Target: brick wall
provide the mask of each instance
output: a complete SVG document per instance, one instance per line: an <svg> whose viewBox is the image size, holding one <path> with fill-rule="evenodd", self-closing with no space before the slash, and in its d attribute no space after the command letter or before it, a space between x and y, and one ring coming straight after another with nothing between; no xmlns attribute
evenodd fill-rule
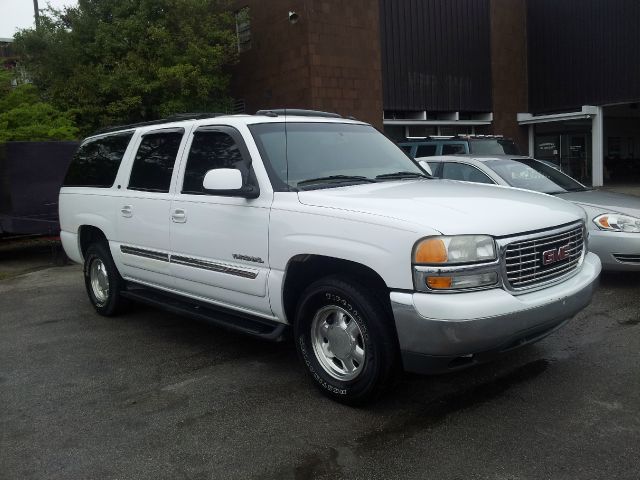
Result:
<svg viewBox="0 0 640 480"><path fill-rule="evenodd" d="M265 108L288 107L333 111L369 122L382 128L382 90L378 2L369 0L251 0L237 3L238 7L249 6L251 14L252 48L240 54L240 60L233 72L232 92L235 98L245 99L247 113ZM289 24L288 11L299 13L299 21L295 24Z"/></svg>
<svg viewBox="0 0 640 480"><path fill-rule="evenodd" d="M249 6L250 10L252 45L250 49L240 54L239 61L233 70L232 91L234 98L245 100L247 113L253 113L258 109L282 107L299 108L310 108L311 100L308 31L308 23L305 18L293 25L288 22L288 11L301 13L304 8L304 0L249 0L237 3L237 7Z"/></svg>
<svg viewBox="0 0 640 480"><path fill-rule="evenodd" d="M313 6L309 13L312 20L309 33L309 47L311 63L311 100L313 107L322 110L335 111L346 116L352 116L382 128L382 119L383 115L379 12L378 2L369 0L319 0L308 3Z"/></svg>

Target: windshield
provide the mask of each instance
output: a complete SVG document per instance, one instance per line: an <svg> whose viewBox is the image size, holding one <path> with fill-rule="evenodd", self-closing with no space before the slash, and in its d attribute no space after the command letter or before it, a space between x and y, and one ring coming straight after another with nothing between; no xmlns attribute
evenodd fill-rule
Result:
<svg viewBox="0 0 640 480"><path fill-rule="evenodd" d="M295 189L309 189L333 187L348 184L365 183L426 176L424 171L399 148L371 126L341 123L314 123L289 122L257 124L249 126L263 158L274 188L282 190Z"/></svg>
<svg viewBox="0 0 640 480"><path fill-rule="evenodd" d="M532 159L511 159L507 160L497 159L484 161L485 165L493 170L511 186L550 194L587 190L584 186L565 174L554 168L539 161Z"/></svg>
<svg viewBox="0 0 640 480"><path fill-rule="evenodd" d="M469 141L469 145L470 153L478 155L494 155L498 154L519 155L520 153L516 145L512 140L504 139L473 139Z"/></svg>

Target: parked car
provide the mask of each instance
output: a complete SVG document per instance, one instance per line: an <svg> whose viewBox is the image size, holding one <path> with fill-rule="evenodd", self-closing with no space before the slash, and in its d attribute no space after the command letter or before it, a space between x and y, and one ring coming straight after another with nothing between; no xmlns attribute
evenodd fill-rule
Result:
<svg viewBox="0 0 640 480"><path fill-rule="evenodd" d="M433 136L422 139L413 139L397 143L400 148L413 158L418 158L443 155L470 154L469 153L478 155L487 154L499 154L520 155L520 152L513 140L501 136L481 135L458 135L456 136Z"/></svg>
<svg viewBox="0 0 640 480"><path fill-rule="evenodd" d="M548 163L523 156L498 155L486 156L465 155L463 156L427 158L433 175L439 178L510 186L550 194L578 205L586 211L589 218L588 224L589 234L589 249L600 257L604 269L613 271L630 270L640 270L640 197L593 189L585 186Z"/></svg>
<svg viewBox="0 0 640 480"><path fill-rule="evenodd" d="M88 297L99 314L109 316L123 310L129 300L144 302L267 339L282 339L290 330L302 363L313 383L332 399L353 404L369 400L389 384L398 368L421 373L444 372L470 366L550 334L589 303L601 268L597 256L586 252L585 212L570 203L532 192L430 179L413 160L368 124L318 112L273 110L252 115L224 116L118 127L86 139L77 153L60 194L61 239L69 257L83 266Z"/></svg>

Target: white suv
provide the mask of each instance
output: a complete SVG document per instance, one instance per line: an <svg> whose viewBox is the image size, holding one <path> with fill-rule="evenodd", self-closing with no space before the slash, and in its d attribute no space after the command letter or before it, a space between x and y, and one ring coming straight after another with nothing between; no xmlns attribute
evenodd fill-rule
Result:
<svg viewBox="0 0 640 480"><path fill-rule="evenodd" d="M303 364L316 385L333 399L356 405L370 399L389 384L398 368L421 373L443 372L469 366L500 353L544 337L589 304L601 267L597 256L587 252L584 212L570 203L541 194L500 187L430 179L418 165L370 125L319 112L274 110L250 116L212 116L114 128L86 139L75 156L60 194L61 239L68 257L83 264L88 296L100 315L115 315L131 300L142 301L268 339L285 339L290 329Z"/></svg>

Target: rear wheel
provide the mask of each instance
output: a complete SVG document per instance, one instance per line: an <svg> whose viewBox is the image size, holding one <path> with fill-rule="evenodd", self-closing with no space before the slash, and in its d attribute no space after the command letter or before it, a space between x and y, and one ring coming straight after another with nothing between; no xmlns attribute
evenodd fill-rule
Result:
<svg viewBox="0 0 640 480"><path fill-rule="evenodd" d="M108 247L105 243L94 243L89 246L85 255L84 270L85 284L89 298L94 307L99 314L106 316L111 316L121 312L128 306L128 301L121 296L121 291L125 289L125 283L117 270L110 253Z"/></svg>
<svg viewBox="0 0 640 480"><path fill-rule="evenodd" d="M337 275L324 278L312 284L302 295L298 306L294 329L297 352L315 384L326 395L339 402L354 405L362 404L375 398L392 381L398 362L396 333L391 320L385 308L374 294L351 277Z"/></svg>

